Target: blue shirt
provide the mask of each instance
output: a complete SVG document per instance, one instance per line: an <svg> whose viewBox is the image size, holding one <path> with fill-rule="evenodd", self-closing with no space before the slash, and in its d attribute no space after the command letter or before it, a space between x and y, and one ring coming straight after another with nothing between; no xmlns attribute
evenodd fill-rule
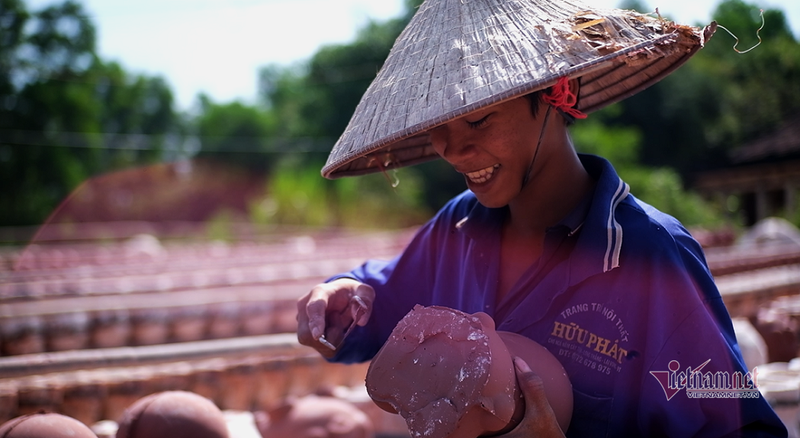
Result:
<svg viewBox="0 0 800 438"><path fill-rule="evenodd" d="M705 261L702 249L678 221L635 198L607 160L581 155L582 164L596 181L595 192L557 225L547 230L542 256L524 274L497 306L495 296L499 278L500 232L507 209L484 208L468 190L452 200L418 232L403 253L391 261L370 260L354 270L333 278L350 277L373 286L377 295L369 325L355 329L333 360L348 362L369 360L376 354L396 325L416 304L448 306L470 313L481 311L493 316L497 329L519 333L542 344L561 361L573 385L574 414L567 436L723 436L734 433L755 436L786 436L786 430L767 402L758 394L745 369L728 314ZM696 398L734 393L749 395L754 398ZM733 378L740 391L730 391Z"/></svg>

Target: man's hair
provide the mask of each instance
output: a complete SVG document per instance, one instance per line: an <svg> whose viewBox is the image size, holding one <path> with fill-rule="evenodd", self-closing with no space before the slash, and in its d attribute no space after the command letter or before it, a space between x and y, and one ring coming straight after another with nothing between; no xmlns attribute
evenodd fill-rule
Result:
<svg viewBox="0 0 800 438"><path fill-rule="evenodd" d="M534 118L536 118L538 113L539 104L542 100L541 97L543 93L550 89L548 88L546 89L538 90L534 92L524 95L525 98L528 99L531 112Z"/></svg>

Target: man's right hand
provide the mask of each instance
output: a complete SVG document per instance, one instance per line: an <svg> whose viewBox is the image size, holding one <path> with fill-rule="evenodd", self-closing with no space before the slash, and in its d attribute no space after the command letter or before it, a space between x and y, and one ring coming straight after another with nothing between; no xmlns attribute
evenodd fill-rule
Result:
<svg viewBox="0 0 800 438"><path fill-rule="evenodd" d="M328 283L318 284L306 295L298 301L298 312L297 316L298 328L298 340L301 344L309 346L315 349L326 358L334 357L335 351L320 342L320 337L324 336L325 340L337 347L342 343L345 332L358 314L357 325L363 326L367 324L372 312L375 295L374 289L370 286L349 278L341 278ZM367 308L362 307L354 297L358 297Z"/></svg>

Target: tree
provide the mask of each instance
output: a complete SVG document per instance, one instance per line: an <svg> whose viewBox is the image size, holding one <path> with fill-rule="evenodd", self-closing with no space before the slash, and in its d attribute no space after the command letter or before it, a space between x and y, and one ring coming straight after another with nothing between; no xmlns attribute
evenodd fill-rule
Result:
<svg viewBox="0 0 800 438"><path fill-rule="evenodd" d="M678 218L684 224L690 226L718 226L725 222L722 215L704 202L697 194L685 190L681 177L674 169L666 166L649 166L641 164L638 157L644 135L641 129L635 126L615 127L607 127L607 119L617 116L622 109L622 104L615 104L601 112L577 123L570 129L578 151L602 156L611 162L622 179L630 185L632 194L647 203Z"/></svg>
<svg viewBox="0 0 800 438"><path fill-rule="evenodd" d="M72 0L31 13L18 0L2 0L0 20L3 32L0 38L0 61L3 67L0 76L0 182L0 225L24 225L41 223L66 195L84 180L99 173L136 164L160 161L168 151L178 154L183 144L181 122L172 109L172 93L162 79L127 74L119 65L101 62L95 51L95 29L80 5Z"/></svg>
<svg viewBox="0 0 800 438"><path fill-rule="evenodd" d="M729 152L744 143L772 129L789 116L800 111L800 46L793 36L781 11L768 9L763 12L767 24L761 32L762 44L752 51L742 54L732 48L735 40L722 29L685 65L661 82L622 102L622 113L607 120L610 126L638 126L643 134L643 146L640 151L641 162L648 165L674 167L686 179L698 171L726 165ZM714 13L714 19L740 38L736 49L742 51L757 43L756 31L761 25L759 9L740 0L724 0Z"/></svg>
<svg viewBox="0 0 800 438"><path fill-rule="evenodd" d="M278 158L279 151L272 148L276 132L275 114L255 107L236 102L225 104L215 104L205 95L201 95L201 112L195 120L196 132L198 136L200 149L196 157L225 162L254 171L263 173L271 169Z"/></svg>
<svg viewBox="0 0 800 438"><path fill-rule="evenodd" d="M270 66L260 71L262 97L278 115L286 136L297 139L302 138L313 141L315 153L306 155L305 161L307 168L315 168L318 173L335 141L345 129L359 101L383 64L394 42L422 2L421 0L406 0L406 12L400 17L383 22L371 22L361 29L353 43L323 47L310 59L307 65L281 69L276 66ZM403 192L406 188L417 187L417 180L426 190L416 191L426 209L437 210L447 200L465 188L463 178L443 163L439 161L421 165L413 169L400 169L379 179L399 179L400 185L394 189L387 185L381 189L386 197L407 196ZM370 178L360 178L357 184L365 188ZM345 197L344 201L353 202Z"/></svg>
<svg viewBox="0 0 800 438"><path fill-rule="evenodd" d="M757 36L756 31L762 25L761 12L756 6L737 0L727 0L719 4L714 14L715 19L739 39L737 45L734 38L721 30L708 45L708 51L702 54L698 67L703 67L707 75L718 82L719 117L709 126L707 137L711 146L730 150L775 128L781 121L800 111L800 44L795 39L782 11L769 9L763 11L764 27ZM738 53L757 44L757 37L764 41L758 47L746 53Z"/></svg>

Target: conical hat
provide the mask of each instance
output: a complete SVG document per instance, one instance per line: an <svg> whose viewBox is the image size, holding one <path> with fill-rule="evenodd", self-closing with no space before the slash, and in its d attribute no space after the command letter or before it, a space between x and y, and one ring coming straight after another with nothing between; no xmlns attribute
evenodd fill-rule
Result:
<svg viewBox="0 0 800 438"><path fill-rule="evenodd" d="M689 59L714 32L715 22L704 29L680 25L664 19L625 10L592 8L574 0L426 0L396 41L383 66L361 100L345 131L332 149L322 174L328 178L369 173L423 162L438 157L428 139L427 130L475 111L553 85L560 77L581 78L578 109L590 112L630 96L663 78Z"/></svg>

